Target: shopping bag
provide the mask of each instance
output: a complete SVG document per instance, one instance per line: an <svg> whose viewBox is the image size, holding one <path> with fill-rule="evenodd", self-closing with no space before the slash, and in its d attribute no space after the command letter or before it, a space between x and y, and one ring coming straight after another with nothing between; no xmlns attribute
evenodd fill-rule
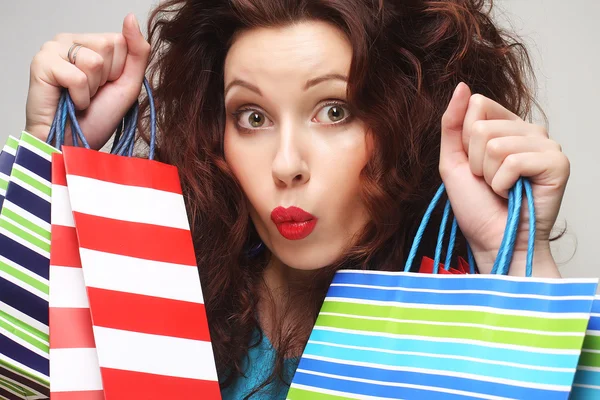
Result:
<svg viewBox="0 0 600 400"><path fill-rule="evenodd" d="M2 208L2 204L5 196L7 187L8 187L9 177L13 166L17 148L18 146L18 139L10 135L0 154L0 209Z"/></svg>
<svg viewBox="0 0 600 400"><path fill-rule="evenodd" d="M10 398L25 398L30 399L47 398L49 378L48 349L48 287L50 236L50 208L51 190L50 181L51 155L57 151L54 147L23 131L20 138L0 215L0 395Z"/></svg>
<svg viewBox="0 0 600 400"><path fill-rule="evenodd" d="M596 296L592 308L592 313L589 321L581 355L577 369L574 382L573 389L570 399L575 400L591 400L600 399L600 296Z"/></svg>
<svg viewBox="0 0 600 400"><path fill-rule="evenodd" d="M459 267L455 268L451 267L445 270L444 265L440 265L438 273L443 274L463 274L467 273L462 265L465 260L459 259ZM422 263L421 263L419 271L421 273L434 273L434 259L427 257L423 257Z"/></svg>
<svg viewBox="0 0 600 400"><path fill-rule="evenodd" d="M50 364L50 395L52 399L69 399L104 400L104 395L93 333L88 300L82 272L78 241L66 183L66 174L63 156L55 152L52 163L52 186L51 229L52 237L50 261L49 298ZM68 92L63 90L56 114L61 123L51 130L51 136L55 134L57 143L63 143L67 116L71 114L74 119L74 109L69 110ZM138 115L129 111L123 121L129 130L135 130L135 119ZM114 143L123 147L124 143L120 140L121 132L117 131ZM72 144L79 145L78 136L74 135ZM131 108L137 110L137 103Z"/></svg>
<svg viewBox="0 0 600 400"><path fill-rule="evenodd" d="M78 241L80 259L92 323L92 330L105 399L160 399L199 396L208 399L220 399L220 394L190 230L176 167L152 160L155 136L153 132L149 159L122 157L132 153L132 146L117 148L118 155L97 152L83 147L63 147L67 189ZM80 131L73 115L71 121L75 131ZM124 138L129 135L130 130L125 129ZM145 81L150 100L151 93Z"/></svg>
<svg viewBox="0 0 600 400"><path fill-rule="evenodd" d="M66 181L66 173L62 154L54 153L52 163L52 187L51 228L52 239L50 257L49 303L50 361L50 398L56 400L65 399L104 400L99 364L96 351L88 300L82 272L78 241ZM63 144L67 117L70 113L74 116L74 109L69 110L67 102L68 92L63 90L56 114L61 123L50 130L52 135L56 136L56 142ZM131 119L132 114L128 112L123 124L135 124ZM73 138L73 144L78 146L79 142L77 134ZM119 140L119 131L114 144L122 144Z"/></svg>
<svg viewBox="0 0 600 400"><path fill-rule="evenodd" d="M100 370L95 346L88 300L81 265L77 235L71 209L66 179L66 173L62 154L54 153L52 161L52 193L51 224L52 242L50 260L49 326L50 334L50 398L54 400L67 399L104 400Z"/></svg>
<svg viewBox="0 0 600 400"><path fill-rule="evenodd" d="M597 284L597 279L566 279L562 280L504 276L510 263L520 210L519 181L511 193L513 201L504 240L493 275L465 274L422 274L409 272L419 243L415 240L404 272L388 272L353 270L341 270L336 273L293 379L287 398L291 400L329 398L453 399L479 398L542 399L568 399ZM419 231L423 230L433 207L441 195L442 185L424 218ZM532 228L535 224L531 191L527 190ZM530 276L533 249L532 239L527 267Z"/></svg>

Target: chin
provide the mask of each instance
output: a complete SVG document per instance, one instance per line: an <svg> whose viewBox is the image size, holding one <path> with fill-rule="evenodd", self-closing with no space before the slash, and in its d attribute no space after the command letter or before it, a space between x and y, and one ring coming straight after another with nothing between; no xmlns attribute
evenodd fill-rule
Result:
<svg viewBox="0 0 600 400"><path fill-rule="evenodd" d="M285 265L292 269L306 271L312 271L320 269L332 264L337 261L342 254L342 250L328 246L324 246L316 244L312 246L296 246L292 243L282 248L277 247L272 250L273 255Z"/></svg>

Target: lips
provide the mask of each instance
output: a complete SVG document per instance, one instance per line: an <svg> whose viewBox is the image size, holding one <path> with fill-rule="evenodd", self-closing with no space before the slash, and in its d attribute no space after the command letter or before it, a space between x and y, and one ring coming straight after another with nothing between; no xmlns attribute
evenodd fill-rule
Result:
<svg viewBox="0 0 600 400"><path fill-rule="evenodd" d="M317 222L317 218L311 214L297 207L292 207L286 208L278 207L273 210L271 214L271 219L276 225L281 235L288 240L299 240L308 236L314 229Z"/></svg>

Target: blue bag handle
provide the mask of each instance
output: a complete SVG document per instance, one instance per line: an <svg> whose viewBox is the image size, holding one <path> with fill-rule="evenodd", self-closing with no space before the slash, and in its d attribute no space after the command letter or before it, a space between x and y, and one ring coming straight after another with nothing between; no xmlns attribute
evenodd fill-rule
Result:
<svg viewBox="0 0 600 400"><path fill-rule="evenodd" d="M84 147L89 149L90 147L78 123L73 102L67 89L63 89L59 101L53 122L51 126L47 140L47 143L55 142L55 147L60 149L64 143L64 139L67 115L70 119L73 133L73 146L79 146L79 140ZM137 120L139 112L139 103L136 101L125 116L115 135L115 141L111 150L111 154L124 155L132 156L135 142L135 134L137 126ZM150 131L149 159L154 160L156 141L156 114L155 105L151 89L148 80L144 77L143 84L148 96L150 112Z"/></svg>
<svg viewBox="0 0 600 400"><path fill-rule="evenodd" d="M532 273L532 268L535 238L535 228L536 222L532 188L528 179L521 177L509 192L508 201L508 214L507 223L501 244L491 274L508 275L513 254L520 218L521 207L524 187L528 205L530 224L529 222L528 247L526 261L526 276L530 277ZM412 245L405 267L405 271L410 272L425 229L436 206L445 191L445 187L442 183L430 203L423 217ZM438 272L446 226L451 210L449 199L445 206L437 242L434 261L434 273ZM445 268L449 269L458 226L454 217L452 225L446 259ZM475 273L475 264L471 249L467 244L469 262L471 273Z"/></svg>

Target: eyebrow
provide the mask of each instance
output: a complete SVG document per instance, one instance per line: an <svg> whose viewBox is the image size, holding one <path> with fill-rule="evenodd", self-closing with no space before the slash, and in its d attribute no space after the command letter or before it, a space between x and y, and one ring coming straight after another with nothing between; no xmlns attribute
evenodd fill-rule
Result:
<svg viewBox="0 0 600 400"><path fill-rule="evenodd" d="M240 86L248 89L254 92L260 96L262 96L262 93L258 87L240 79L235 79L227 85L224 91L224 95L226 96L231 87L236 86Z"/></svg>
<svg viewBox="0 0 600 400"><path fill-rule="evenodd" d="M338 80L346 82L349 80L346 76L339 74L327 74L314 78L310 79L305 83L304 90L306 91L312 87L329 80ZM224 91L225 97L228 92L233 86L240 86L254 92L260 96L262 96L262 93L258 87L246 81L239 79L235 79L227 85Z"/></svg>
<svg viewBox="0 0 600 400"><path fill-rule="evenodd" d="M334 74L328 74L308 80L305 85L304 89L305 91L312 87L329 80L340 80L346 82L348 81L348 79L345 75L338 74L332 73Z"/></svg>

